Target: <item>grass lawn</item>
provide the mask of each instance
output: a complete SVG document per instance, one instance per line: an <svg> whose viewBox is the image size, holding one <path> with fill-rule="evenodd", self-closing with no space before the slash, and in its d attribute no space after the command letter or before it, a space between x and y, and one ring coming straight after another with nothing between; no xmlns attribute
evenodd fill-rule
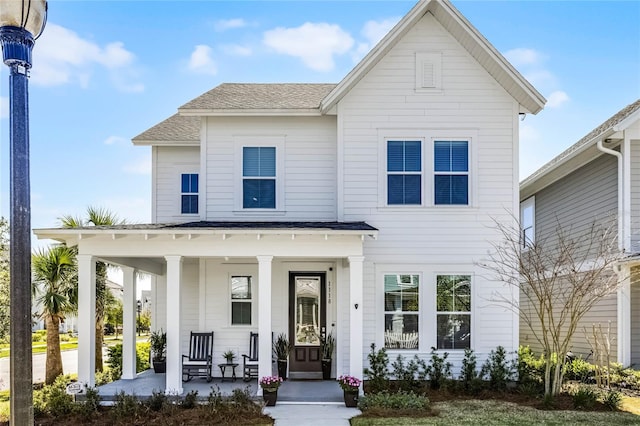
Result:
<svg viewBox="0 0 640 426"><path fill-rule="evenodd" d="M0 391L0 422L8 422L9 418L10 411L9 390Z"/></svg>
<svg viewBox="0 0 640 426"><path fill-rule="evenodd" d="M32 354L42 353L46 352L46 342L33 342L32 345ZM66 342L61 342L61 350L66 350L77 349L77 338L72 338ZM117 339L113 336L105 336L104 342L106 346L111 346L122 342L121 334ZM10 344L2 344L0 347L0 358L9 357L10 351ZM137 336L137 341L148 341L148 335L143 335L141 336Z"/></svg>
<svg viewBox="0 0 640 426"><path fill-rule="evenodd" d="M533 425L563 426L572 425L604 425L608 424L620 426L629 425L640 425L640 417L630 413L622 412L564 411L560 410L552 411L544 411L512 403L489 400L460 400L454 401L434 403L433 407L441 413L435 417L412 418L408 417L384 418L376 418L356 417L351 420L351 426L450 425L481 425L486 426Z"/></svg>

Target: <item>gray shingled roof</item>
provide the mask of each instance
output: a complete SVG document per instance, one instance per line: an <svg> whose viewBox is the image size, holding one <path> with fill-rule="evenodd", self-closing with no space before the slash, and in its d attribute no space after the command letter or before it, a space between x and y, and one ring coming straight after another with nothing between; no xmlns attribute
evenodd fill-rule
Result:
<svg viewBox="0 0 640 426"><path fill-rule="evenodd" d="M530 184L567 159L571 157L573 153L580 150L590 144L597 142L597 137L605 133L640 109L640 98L633 103L628 105L598 126L585 136L539 169L527 178L521 183L521 187Z"/></svg>
<svg viewBox="0 0 640 426"><path fill-rule="evenodd" d="M298 84L294 83L278 84L250 84L224 83L203 94L180 107L179 110L213 110L254 109L260 110L279 109L318 109L321 101L336 85L332 84Z"/></svg>
<svg viewBox="0 0 640 426"><path fill-rule="evenodd" d="M161 141L184 142L200 142L200 137L201 117L193 116L181 116L177 114L170 117L131 139L138 142L147 141Z"/></svg>
<svg viewBox="0 0 640 426"><path fill-rule="evenodd" d="M104 230L108 231L127 230L146 230L197 229L201 230L206 229L230 229L268 230L285 229L289 230L294 229L319 230L346 231L377 231L377 229L364 222L324 222L320 221L316 222L288 221L262 221L258 222L246 221L196 221L198 222L176 223L140 224L130 224L107 226L89 226L74 228L76 230Z"/></svg>

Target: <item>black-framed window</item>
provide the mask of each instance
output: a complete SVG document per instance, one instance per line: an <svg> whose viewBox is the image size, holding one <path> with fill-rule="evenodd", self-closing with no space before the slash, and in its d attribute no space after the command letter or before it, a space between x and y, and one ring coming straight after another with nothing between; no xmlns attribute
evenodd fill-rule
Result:
<svg viewBox="0 0 640 426"><path fill-rule="evenodd" d="M181 174L181 214L198 214L198 174Z"/></svg>
<svg viewBox="0 0 640 426"><path fill-rule="evenodd" d="M252 325L252 299L251 276L231 276L231 325Z"/></svg>
<svg viewBox="0 0 640 426"><path fill-rule="evenodd" d="M437 349L467 349L471 347L471 275L438 275L436 281L436 299L437 313L436 317L437 325Z"/></svg>

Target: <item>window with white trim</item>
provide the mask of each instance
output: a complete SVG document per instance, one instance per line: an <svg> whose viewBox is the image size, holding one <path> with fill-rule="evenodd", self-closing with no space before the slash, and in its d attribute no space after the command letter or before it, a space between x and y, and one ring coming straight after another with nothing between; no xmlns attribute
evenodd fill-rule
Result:
<svg viewBox="0 0 640 426"><path fill-rule="evenodd" d="M520 216L521 238L521 246L526 249L532 245L535 241L535 198L533 196L520 203Z"/></svg>
<svg viewBox="0 0 640 426"><path fill-rule="evenodd" d="M434 205L469 205L469 142L465 140L436 140L433 142L434 164Z"/></svg>
<svg viewBox="0 0 640 426"><path fill-rule="evenodd" d="M245 209L276 209L276 148L269 146L246 146L242 148L242 188L243 196L242 207Z"/></svg>
<svg viewBox="0 0 640 426"><path fill-rule="evenodd" d="M387 205L422 205L422 143L418 140L389 140L386 142L387 152Z"/></svg>
<svg viewBox="0 0 640 426"><path fill-rule="evenodd" d="M388 349L418 349L419 337L419 302L420 276L416 274L384 274L384 281L384 324L384 347Z"/></svg>
<svg viewBox="0 0 640 426"><path fill-rule="evenodd" d="M198 174L181 174L181 214L198 214Z"/></svg>
<svg viewBox="0 0 640 426"><path fill-rule="evenodd" d="M471 347L471 275L437 275L436 280L436 303L437 343L437 349L467 349Z"/></svg>
<svg viewBox="0 0 640 426"><path fill-rule="evenodd" d="M231 276L231 325L252 325L252 299L251 276Z"/></svg>

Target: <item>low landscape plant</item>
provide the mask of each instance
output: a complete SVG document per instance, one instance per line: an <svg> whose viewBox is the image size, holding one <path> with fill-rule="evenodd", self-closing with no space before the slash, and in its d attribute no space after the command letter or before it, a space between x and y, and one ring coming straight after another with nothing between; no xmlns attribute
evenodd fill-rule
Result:
<svg viewBox="0 0 640 426"><path fill-rule="evenodd" d="M498 346L496 349L491 351L489 357L483 365L481 372L482 376L488 378L489 386L494 390L505 390L507 387L507 383L514 379L514 370L513 363L507 359L507 352L503 346Z"/></svg>
<svg viewBox="0 0 640 426"><path fill-rule="evenodd" d="M364 374L367 381L367 392L374 393L386 390L389 388L389 371L388 367L389 361L388 355L385 348L382 348L376 351L376 347L373 342L370 347L370 352L368 355L369 367L364 369Z"/></svg>
<svg viewBox="0 0 640 426"><path fill-rule="evenodd" d="M598 398L597 392L592 388L584 385L578 387L574 392L572 396L574 408L579 409L591 409L595 404Z"/></svg>
<svg viewBox="0 0 640 426"><path fill-rule="evenodd" d="M426 370L426 373L431 389L440 389L447 379L448 380L451 376L451 372L452 364L446 360L449 355L446 351L441 355L438 354L436 348L432 346L431 351L431 361Z"/></svg>
<svg viewBox="0 0 640 426"><path fill-rule="evenodd" d="M361 380L355 377L347 375L343 375L338 378L338 382L340 386L343 391L351 392L358 391L359 388L362 382Z"/></svg>
<svg viewBox="0 0 640 426"><path fill-rule="evenodd" d="M409 410L418 411L429 411L430 407L429 400L427 397L410 392L400 391L391 393L386 391L366 395L360 398L358 404L358 408L364 412L370 410L378 409L389 410L400 410L405 411Z"/></svg>

